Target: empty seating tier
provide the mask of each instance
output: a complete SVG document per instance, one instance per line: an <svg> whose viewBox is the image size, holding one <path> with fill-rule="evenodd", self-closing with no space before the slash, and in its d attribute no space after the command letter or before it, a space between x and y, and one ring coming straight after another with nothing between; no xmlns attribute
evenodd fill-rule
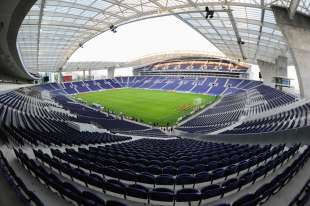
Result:
<svg viewBox="0 0 310 206"><path fill-rule="evenodd" d="M229 134L234 134L253 133L274 132L281 131L289 129L293 129L308 126L308 116L310 108L309 102L303 105L290 110L273 115L266 116L266 117L244 122L240 125L230 130L225 131L224 133Z"/></svg>
<svg viewBox="0 0 310 206"><path fill-rule="evenodd" d="M119 205L126 205L126 201L133 200L140 202L153 204L162 203L166 204L170 202L175 205L185 203L208 204L212 202L225 202L229 200L232 205L242 205L246 203L254 205L266 201L289 182L309 158L310 150L308 146L301 148L299 144L288 148L283 145L274 146L268 145L263 147L256 145L240 145L205 142L184 139L164 140L141 139L132 142L94 147L74 149L68 149L64 152L53 148L50 153L45 153L41 150L34 150L35 158L31 158L21 150L15 150L15 154L20 161L35 177L54 191L79 205L86 205L103 204L107 202L106 197L113 196L120 198ZM247 190L253 191L252 187L257 188L254 193L246 194ZM232 199L230 195L240 193L244 195L236 195Z"/></svg>

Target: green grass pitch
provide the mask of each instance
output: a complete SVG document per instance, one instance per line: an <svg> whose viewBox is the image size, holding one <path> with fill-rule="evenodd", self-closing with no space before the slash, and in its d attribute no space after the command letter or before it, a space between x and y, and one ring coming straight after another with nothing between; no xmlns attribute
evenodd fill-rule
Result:
<svg viewBox="0 0 310 206"><path fill-rule="evenodd" d="M87 93L83 93L73 96L76 98L80 98L88 104L92 104L95 103L101 105L105 108L117 114L122 114L128 117L132 117L141 122L152 125L155 123L159 126L175 125L178 119L178 118L186 116L192 112L196 106L197 102L203 107L207 106L215 101L217 97L207 95L186 93L180 93L164 91L127 88L126 88L124 89L117 89Z"/></svg>

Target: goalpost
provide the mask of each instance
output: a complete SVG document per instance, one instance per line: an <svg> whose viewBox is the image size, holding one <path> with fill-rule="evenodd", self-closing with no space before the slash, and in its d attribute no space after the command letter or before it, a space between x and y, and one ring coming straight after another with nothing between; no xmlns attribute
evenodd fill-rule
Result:
<svg viewBox="0 0 310 206"><path fill-rule="evenodd" d="M203 103L203 102L202 98L196 98L193 100L194 110L199 110L201 107Z"/></svg>

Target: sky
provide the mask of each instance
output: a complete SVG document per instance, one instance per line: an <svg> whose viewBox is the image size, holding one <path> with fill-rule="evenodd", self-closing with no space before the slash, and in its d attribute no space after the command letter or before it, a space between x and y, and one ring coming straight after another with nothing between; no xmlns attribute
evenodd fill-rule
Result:
<svg viewBox="0 0 310 206"><path fill-rule="evenodd" d="M128 24L117 28L117 34L110 31L104 33L96 37L83 45L83 48L78 49L68 61L126 61L143 56L162 52L184 50L204 51L209 52L221 52L197 32L177 18L173 16L167 16L165 17L153 18Z"/></svg>
<svg viewBox="0 0 310 206"><path fill-rule="evenodd" d="M222 54L215 46L197 32L180 20L173 16L167 16L165 17L153 18L128 24L117 28L117 34L109 31L99 35L86 43L72 55L69 61L129 61L140 57L157 53L180 51L190 51L209 52L217 54ZM288 67L288 77L295 79L292 83L298 89L298 84L294 67ZM132 74L132 70L130 69L115 70L115 76L127 76ZM259 69L257 65L252 65L253 76L257 81ZM93 73L99 77L106 75L106 71L93 71Z"/></svg>

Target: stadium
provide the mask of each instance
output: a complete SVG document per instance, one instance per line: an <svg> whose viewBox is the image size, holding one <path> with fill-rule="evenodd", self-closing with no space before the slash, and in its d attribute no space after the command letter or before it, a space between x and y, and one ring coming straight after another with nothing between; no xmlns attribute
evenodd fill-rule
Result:
<svg viewBox="0 0 310 206"><path fill-rule="evenodd" d="M144 205L187 206L254 206L259 205L286 206L310 206L310 139L309 135L310 97L310 48L310 0L208 0L204 1L178 0L120 0L0 0L0 206L12 205L17 206L140 206ZM123 27L150 20L172 17L221 53L202 51L163 51L121 61L107 60L95 61L89 60L71 61L72 57L92 41L107 33L117 35ZM107 44L92 54L113 51ZM154 45L166 44L160 39L152 39ZM194 45L194 37L183 41ZM183 34L174 31L175 38ZM165 28L157 28L159 35ZM126 48L132 52L135 48Z"/></svg>

